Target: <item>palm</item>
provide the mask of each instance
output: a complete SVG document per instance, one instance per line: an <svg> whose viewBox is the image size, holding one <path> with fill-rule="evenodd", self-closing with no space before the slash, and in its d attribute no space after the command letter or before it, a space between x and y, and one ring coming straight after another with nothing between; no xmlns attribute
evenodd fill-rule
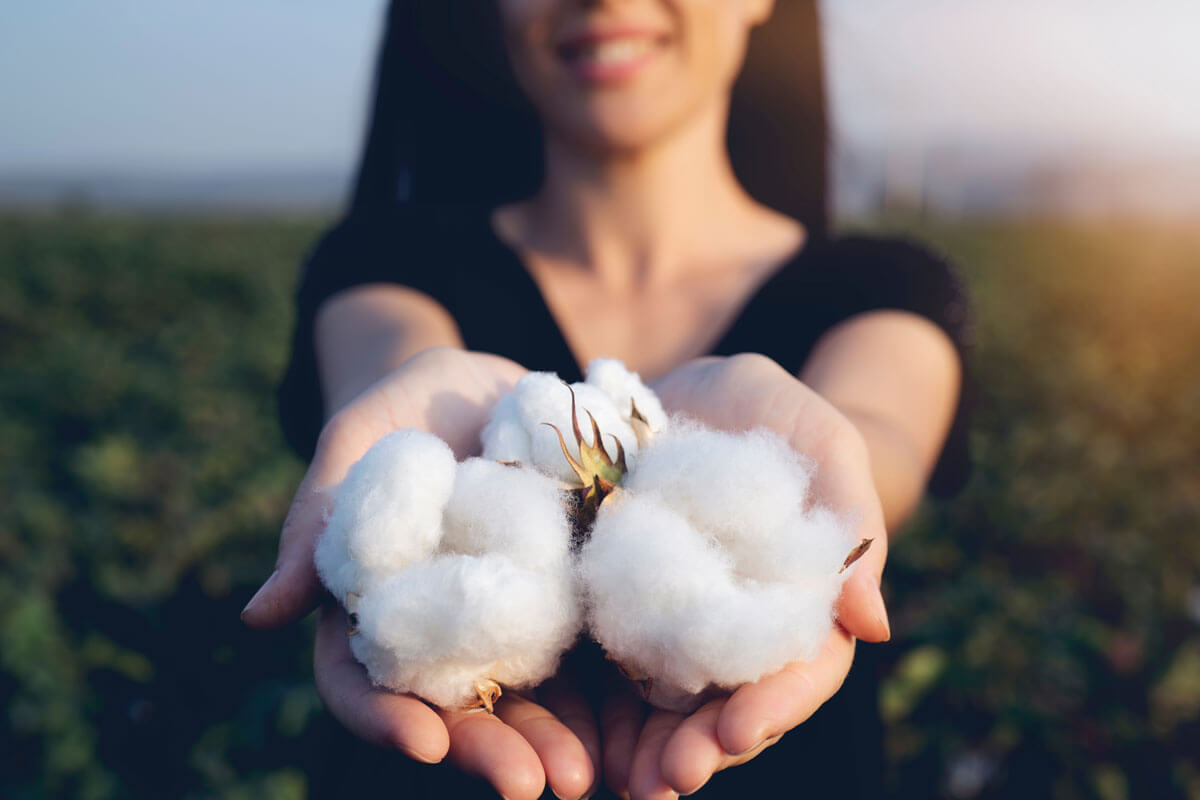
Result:
<svg viewBox="0 0 1200 800"><path fill-rule="evenodd" d="M876 540L843 591L837 611L839 622L816 661L790 664L779 672L739 688L732 695L711 701L690 715L645 709L630 693L613 695L603 716L606 777L613 790L639 798L667 797L694 792L717 771L748 761L806 719L839 688L852 662L855 636L876 642L889 636L877 588L886 556L886 539L881 508L872 482L864 444L849 422L834 408L767 359L754 355L725 359L705 359L688 363L656 384L665 406L719 428L738 431L763 426L785 436L794 448L814 459L818 466L813 489L821 503L859 515L861 536Z"/></svg>
<svg viewBox="0 0 1200 800"><path fill-rule="evenodd" d="M318 691L331 713L360 738L399 750L422 761L437 762L448 756L458 767L489 780L500 794L513 799L539 797L546 783L561 797L579 797L594 783L599 759L599 735L586 702L561 681L553 681L542 690L543 705L509 692L497 705L495 715L435 710L415 697L374 688L348 646L346 617L336 603L328 602L321 609L314 652L314 673ZM361 394L326 425L311 464L284 524L276 572L242 615L249 626L264 628L286 624L313 610L323 594L311 557L330 502L330 491L374 443L393 430L412 427L427 430L448 442L460 459L474 452L493 404L526 372L519 365L498 357L437 348L423 352Z"/></svg>
<svg viewBox="0 0 1200 800"><path fill-rule="evenodd" d="M815 488L824 503L862 514L862 534L878 540L845 589L839 608L840 623L815 662L793 665L685 716L647 709L624 686L617 685L602 710L604 771L613 790L642 798L698 789L715 771L749 760L833 695L849 668L856 635L873 641L886 637L886 624L876 618L873 603L886 551L882 519L860 438L833 408L761 356L691 362L657 385L666 406L727 430L764 426L779 432L820 464ZM332 601L321 609L314 655L315 678L320 695L333 714L357 736L427 762L449 757L458 767L487 779L504 797L537 797L547 782L559 797L581 797L600 775L601 733L580 688L585 683L562 674L538 689L539 703L511 692L497 704L496 715L438 711L414 697L375 689L347 645L345 615ZM421 354L361 394L328 423L284 525L276 571L243 615L248 624L262 629L287 624L312 610L323 596L311 556L330 501L330 491L373 443L396 428L419 427L447 440L460 459L474 452L493 404L526 372L517 364L497 357L438 348Z"/></svg>

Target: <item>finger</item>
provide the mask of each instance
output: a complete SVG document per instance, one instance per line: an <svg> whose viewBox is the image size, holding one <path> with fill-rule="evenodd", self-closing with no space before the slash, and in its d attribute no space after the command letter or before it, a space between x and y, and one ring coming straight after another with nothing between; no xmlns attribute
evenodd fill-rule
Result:
<svg viewBox="0 0 1200 800"><path fill-rule="evenodd" d="M887 549L886 535L875 539L866 554L852 568L852 572L844 583L836 608L836 615L839 622L850 634L865 641L876 642L888 641L891 636L890 625L880 582Z"/></svg>
<svg viewBox="0 0 1200 800"><path fill-rule="evenodd" d="M854 651L854 639L838 627L826 641L819 656L813 662L793 662L774 674L739 688L729 699L721 711L717 724L718 738L725 753L739 755L753 750L766 740L784 733L805 721L840 688L850 667Z"/></svg>
<svg viewBox="0 0 1200 800"><path fill-rule="evenodd" d="M604 779L611 790L618 796L627 796L633 759L646 711L646 706L633 692L626 682L614 682L610 686L601 709L601 727L603 739L603 753Z"/></svg>
<svg viewBox="0 0 1200 800"><path fill-rule="evenodd" d="M548 784L557 797L567 800L582 797L592 785L595 775L592 758L578 737L548 709L521 696L509 692L496 707L497 716L526 740L539 758Z"/></svg>
<svg viewBox="0 0 1200 800"><path fill-rule="evenodd" d="M533 800L542 794L546 782L545 775L537 753L531 745L522 735L493 714L480 711L441 711L440 715L448 730L450 739L449 754L452 761L459 769L488 781L500 795L509 800Z"/></svg>
<svg viewBox="0 0 1200 800"><path fill-rule="evenodd" d="M340 609L331 605L322 608L317 628L314 652L314 678L319 695L333 716L354 735L379 746L398 749L415 759L428 763L439 762L447 754L449 742L447 729L436 713L428 706L412 696L396 694L371 685L364 669L354 658L347 643L345 616Z"/></svg>
<svg viewBox="0 0 1200 800"><path fill-rule="evenodd" d="M241 615L243 621L252 628L265 629L285 625L308 614L320 601L322 589L312 558L317 538L323 529L332 501L331 489L341 481L352 464L359 460L369 447L391 429L387 419L377 414L362 413L339 416L323 430L312 462L296 494L283 526L275 570L246 606Z"/></svg>
<svg viewBox="0 0 1200 800"><path fill-rule="evenodd" d="M524 370L514 363L498 357L469 354L450 348L432 348L417 355L337 413L322 430L313 460L297 493L282 530L276 569L242 611L242 619L248 626L261 629L285 625L309 613L320 602L321 586L313 562L313 551L330 507L330 490L342 480L349 469L378 440L393 430L411 427L426 430L448 442L460 458L478 446L479 434L496 400L513 386ZM450 391L458 402L433 402Z"/></svg>
<svg viewBox="0 0 1200 800"><path fill-rule="evenodd" d="M705 785L715 773L750 761L781 738L782 734L767 738L754 748L737 756L726 753L720 742L717 730L720 713L728 698L723 698L706 704L686 719L672 735L663 751L661 768L664 780L682 795L693 794Z"/></svg>
<svg viewBox="0 0 1200 800"><path fill-rule="evenodd" d="M321 587L311 555L317 531L323 523L327 501L325 495L305 491L302 483L301 490L289 511L282 530L278 557L274 571L247 604L241 614L242 621L251 628L267 629L285 625L310 613L320 601ZM310 553L306 558L302 554L306 547Z"/></svg>
<svg viewBox="0 0 1200 800"><path fill-rule="evenodd" d="M890 624L880 587L888 550L888 538L882 510L871 475L868 452L862 438L848 421L841 420L830 426L830 432L816 441L810 454L821 464L814 477L812 491L818 502L843 514L852 513L858 520L854 541L871 540L870 546L862 556L851 565L836 608L837 620L851 634L865 641L877 642L890 640Z"/></svg>
<svg viewBox="0 0 1200 800"><path fill-rule="evenodd" d="M678 793L666 782L660 768L662 753L672 734L685 717L679 713L656 710L651 713L642 728L634 755L629 780L629 792L632 800L667 800L678 797Z"/></svg>
<svg viewBox="0 0 1200 800"><path fill-rule="evenodd" d="M579 740L587 752L592 768L592 779L585 792L586 796L592 794L599 785L603 772L603 752L599 727L594 713L585 696L577 689L570 686L565 678L555 678L542 685L538 693L542 705L555 715Z"/></svg>
<svg viewBox="0 0 1200 800"><path fill-rule="evenodd" d="M705 784L715 772L724 766L732 757L727 754L721 745L717 735L717 721L728 698L720 698L707 703L683 721L671 735L663 750L660 766L662 776L666 783L681 795L691 794Z"/></svg>

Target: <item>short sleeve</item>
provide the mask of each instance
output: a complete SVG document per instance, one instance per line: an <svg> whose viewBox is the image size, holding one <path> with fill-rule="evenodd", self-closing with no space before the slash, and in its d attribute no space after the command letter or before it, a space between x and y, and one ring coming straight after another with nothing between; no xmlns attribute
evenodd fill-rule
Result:
<svg viewBox="0 0 1200 800"><path fill-rule="evenodd" d="M431 259L431 249L446 221L436 212L418 207L398 207L385 213L352 215L342 220L323 235L305 261L296 293L296 319L292 337L291 356L277 395L279 417L286 441L297 454L306 460L311 459L325 416L314 347L314 323L317 311L325 300L343 290L368 283L395 283L420 290L439 300L446 294L447 278Z"/></svg>
<svg viewBox="0 0 1200 800"><path fill-rule="evenodd" d="M901 239L855 236L814 240L761 290L716 351L720 356L741 352L759 352L771 357L792 374L801 373L816 344L831 328L861 313L887 309L907 311L922 316L941 328L952 342L962 367L963 386L949 434L929 482L929 492L939 496L953 495L964 486L971 472L968 444L969 418L975 394L971 366L972 328L969 299L963 282L949 261L921 245Z"/></svg>

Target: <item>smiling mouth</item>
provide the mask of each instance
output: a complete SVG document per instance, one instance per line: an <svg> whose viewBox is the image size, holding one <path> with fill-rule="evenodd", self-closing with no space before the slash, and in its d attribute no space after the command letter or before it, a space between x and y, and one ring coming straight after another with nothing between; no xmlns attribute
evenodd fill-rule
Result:
<svg viewBox="0 0 1200 800"><path fill-rule="evenodd" d="M576 39L558 46L557 53L567 66L588 78L597 79L624 77L652 59L665 47L667 40L662 36L640 34Z"/></svg>

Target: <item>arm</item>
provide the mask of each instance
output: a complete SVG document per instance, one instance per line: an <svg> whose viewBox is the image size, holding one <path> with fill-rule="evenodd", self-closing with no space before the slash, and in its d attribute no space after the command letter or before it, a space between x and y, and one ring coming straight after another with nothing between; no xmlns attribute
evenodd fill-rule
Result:
<svg viewBox="0 0 1200 800"><path fill-rule="evenodd" d="M635 795L657 796L669 788L679 792L692 792L718 771L747 761L805 719L837 689L848 670L854 649L852 634L870 642L889 638L886 616L878 587L887 551L887 530L894 530L910 515L920 498L949 429L961 383L961 366L953 343L940 328L918 315L900 311L876 311L856 315L830 330L816 345L797 380L762 356L737 356L723 361L695 362L666 378L658 386L667 404L685 409L719 427L741 428L758 423L788 434L796 448L813 456L820 465L816 491L835 507L858 508L865 514L860 534L878 539L844 589L837 613L842 626L831 636L824 654L812 663L798 663L709 704L687 718L654 711L644 725L606 725L606 751L629 753L624 762L608 766L610 784L637 788Z"/></svg>
<svg viewBox="0 0 1200 800"><path fill-rule="evenodd" d="M335 294L318 307L314 325L314 343L327 416L331 416L379 379L396 369L415 354L429 348L441 346L461 348L463 344L456 323L445 309L426 294L394 284L375 283L357 286Z"/></svg>
<svg viewBox="0 0 1200 800"><path fill-rule="evenodd" d="M961 365L951 340L941 329L923 317L904 311L875 311L854 316L830 330L818 342L799 377L853 423L867 444L874 482L880 498L888 531L894 533L917 507L949 429L961 387Z"/></svg>
<svg viewBox="0 0 1200 800"><path fill-rule="evenodd" d="M276 571L243 612L243 618L251 627L266 628L287 623L308 612L324 594L313 565L313 546L323 527L332 492L347 470L374 442L393 430L409 427L426 429L448 442L460 459L473 452L491 407L525 372L519 365L501 357L463 351L456 325L444 309L427 295L390 284L366 284L336 293L318 306L314 323L314 344L327 417L311 464L284 523ZM585 700L554 680L539 690L539 702L508 691L497 705L495 715L434 709L415 697L375 688L349 649L345 616L336 603L326 602L320 610L314 654L314 678L318 693L333 716L360 738L428 763L447 759L466 772L485 778L505 797L539 797L547 784L561 796L581 796L598 776L599 737ZM462 402L438 402L448 392Z"/></svg>

